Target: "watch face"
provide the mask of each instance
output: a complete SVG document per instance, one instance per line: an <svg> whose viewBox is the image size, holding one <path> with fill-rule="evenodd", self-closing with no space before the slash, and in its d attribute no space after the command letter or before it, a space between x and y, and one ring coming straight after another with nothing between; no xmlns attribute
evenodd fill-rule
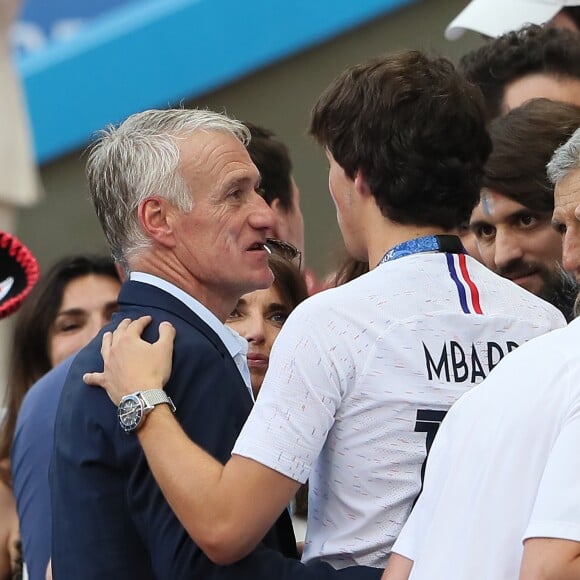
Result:
<svg viewBox="0 0 580 580"><path fill-rule="evenodd" d="M121 427L127 432L135 430L139 425L143 416L143 404L137 396L133 395L126 395L121 401L118 408L118 416Z"/></svg>

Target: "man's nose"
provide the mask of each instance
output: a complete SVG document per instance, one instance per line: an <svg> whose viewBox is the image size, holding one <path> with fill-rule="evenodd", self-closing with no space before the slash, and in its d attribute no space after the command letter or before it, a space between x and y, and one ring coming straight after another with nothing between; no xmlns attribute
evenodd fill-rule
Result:
<svg viewBox="0 0 580 580"><path fill-rule="evenodd" d="M274 212L262 196L257 193L255 195L254 205L250 218L252 226L257 229L262 229L272 232L276 227L276 216Z"/></svg>
<svg viewBox="0 0 580 580"><path fill-rule="evenodd" d="M523 257L523 253L519 238L519 237L512 232L506 229L499 229L496 231L495 242L495 246L494 261L497 269L500 270L505 267L510 263Z"/></svg>

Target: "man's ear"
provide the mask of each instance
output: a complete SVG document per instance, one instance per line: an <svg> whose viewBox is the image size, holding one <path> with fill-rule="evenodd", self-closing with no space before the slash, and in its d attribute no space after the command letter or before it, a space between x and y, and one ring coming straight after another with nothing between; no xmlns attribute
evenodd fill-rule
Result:
<svg viewBox="0 0 580 580"><path fill-rule="evenodd" d="M355 172L354 182L355 190L360 196L365 198L372 197L372 194L366 178L360 169Z"/></svg>
<svg viewBox="0 0 580 580"><path fill-rule="evenodd" d="M172 225L173 206L165 199L157 196L152 196L139 203L138 210L138 219L141 226L145 232L151 239L164 246L171 247L175 245L174 231Z"/></svg>
<svg viewBox="0 0 580 580"><path fill-rule="evenodd" d="M276 238L282 239L285 229L285 224L288 222L286 217L288 213L282 206L279 198L275 198L270 205L270 207L273 211L275 215L275 225L271 232L271 235Z"/></svg>
<svg viewBox="0 0 580 580"><path fill-rule="evenodd" d="M281 203L280 198L276 198L274 199L273 199L270 205L271 209L275 212L276 216L282 216L288 213L288 210L287 210L283 207Z"/></svg>

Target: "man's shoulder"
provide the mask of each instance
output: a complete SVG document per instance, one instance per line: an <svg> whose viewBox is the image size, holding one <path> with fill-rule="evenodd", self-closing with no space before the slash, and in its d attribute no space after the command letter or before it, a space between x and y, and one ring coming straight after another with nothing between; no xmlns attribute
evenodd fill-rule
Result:
<svg viewBox="0 0 580 580"><path fill-rule="evenodd" d="M345 306L352 310L353 305L353 301L358 301L365 300L369 294L376 294L377 285L373 276L374 270L360 276L348 282L335 287L327 288L309 297L297 306L293 312L300 311L307 313L316 314L324 316L324 311L331 311L335 308L339 309Z"/></svg>
<svg viewBox="0 0 580 580"><path fill-rule="evenodd" d="M195 312L179 299L164 289L145 283L131 280L123 285L119 298L120 309L114 320L115 326L124 318L137 318L141 316L148 315L152 317L152 322L142 335L147 339L156 340L159 323L166 320L171 323L177 330L174 349L177 353L183 345L190 349L193 344L198 348L213 348L223 352L227 349L213 328Z"/></svg>
<svg viewBox="0 0 580 580"><path fill-rule="evenodd" d="M553 305L529 291L519 286L510 280L495 273L473 258L469 257L469 271L474 283L481 295L483 314L495 314L500 313L530 320L546 320L553 324L552 328L559 328L566 324L563 314Z"/></svg>

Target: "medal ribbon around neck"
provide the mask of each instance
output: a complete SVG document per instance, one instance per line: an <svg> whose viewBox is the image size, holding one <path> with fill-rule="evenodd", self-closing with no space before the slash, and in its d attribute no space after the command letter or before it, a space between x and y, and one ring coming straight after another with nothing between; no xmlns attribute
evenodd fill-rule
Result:
<svg viewBox="0 0 580 580"><path fill-rule="evenodd" d="M458 237L451 235L430 235L405 241L395 246L387 251L379 263L379 265L399 258L414 254L429 252L435 252L461 254L465 254L466 251Z"/></svg>
<svg viewBox="0 0 580 580"><path fill-rule="evenodd" d="M483 314L478 287L471 278L466 257L467 253L460 240L457 236L449 235L432 235L406 241L390 249L383 257L379 265L402 257L418 253L431 252L446 253L448 272L456 287L461 308L465 314Z"/></svg>

